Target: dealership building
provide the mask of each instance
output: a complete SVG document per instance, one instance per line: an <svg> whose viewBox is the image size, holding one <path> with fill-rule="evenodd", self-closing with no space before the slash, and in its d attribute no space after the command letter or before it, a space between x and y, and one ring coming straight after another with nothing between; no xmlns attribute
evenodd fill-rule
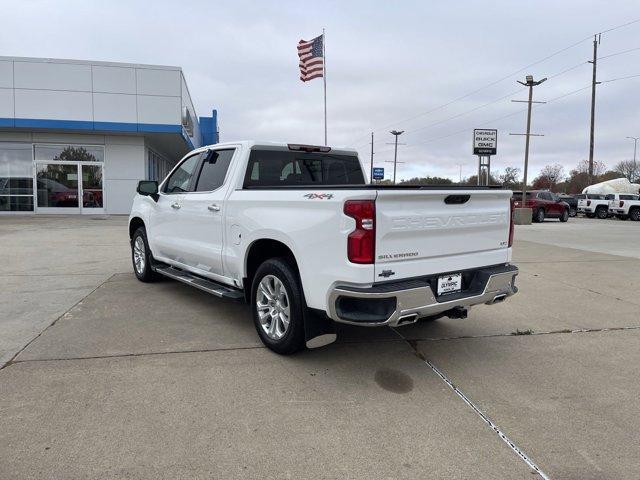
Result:
<svg viewBox="0 0 640 480"><path fill-rule="evenodd" d="M141 179L161 180L182 156L193 148L218 142L217 114L214 109L211 116L197 117L181 67L70 60L0 57L0 214L21 213L51 214L70 213L84 214L89 213L123 214L129 212L137 183Z"/></svg>

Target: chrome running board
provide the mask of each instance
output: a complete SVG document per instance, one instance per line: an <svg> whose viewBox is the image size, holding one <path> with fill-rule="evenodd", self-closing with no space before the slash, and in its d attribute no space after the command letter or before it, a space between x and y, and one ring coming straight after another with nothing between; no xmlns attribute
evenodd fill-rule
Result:
<svg viewBox="0 0 640 480"><path fill-rule="evenodd" d="M173 279L192 286L201 290L219 297L225 298L240 299L244 298L244 294L241 290L232 288L217 282L192 274L189 272L169 266L159 266L155 268L156 272Z"/></svg>

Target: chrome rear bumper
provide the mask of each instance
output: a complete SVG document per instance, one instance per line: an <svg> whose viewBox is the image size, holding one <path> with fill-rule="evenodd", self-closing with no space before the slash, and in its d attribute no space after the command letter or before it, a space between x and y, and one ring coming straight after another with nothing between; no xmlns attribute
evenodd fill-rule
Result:
<svg viewBox="0 0 640 480"><path fill-rule="evenodd" d="M460 293L436 296L428 279L418 279L394 283L376 284L367 288L360 288L352 286L336 286L329 295L329 317L337 322L365 326L378 326L382 325L395 326L411 323L420 318L433 316L458 309L465 309L473 305L497 303L516 293L515 278L518 273L517 267L509 264L474 271L474 285ZM341 306L346 300L355 299L376 301L386 305L378 318L368 313L356 312L358 302L351 301L351 310L346 312Z"/></svg>

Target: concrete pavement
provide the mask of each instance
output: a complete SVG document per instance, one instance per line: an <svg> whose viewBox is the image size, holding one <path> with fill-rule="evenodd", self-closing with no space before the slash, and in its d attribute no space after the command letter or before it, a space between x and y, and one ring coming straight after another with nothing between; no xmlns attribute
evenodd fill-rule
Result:
<svg viewBox="0 0 640 480"><path fill-rule="evenodd" d="M548 478L636 478L640 444L637 440L639 379L637 372L639 329L637 292L640 259L609 254L605 235L575 241L577 248L560 247L569 227L580 231L582 219L520 227L516 232L515 262L520 266L519 294L503 304L477 307L466 320L441 319L395 330L341 327L338 344L290 357L280 357L261 347L245 305L218 299L170 280L148 285L135 280L130 270L125 218L71 219L76 228L54 228L62 219L16 217L16 226L1 233L25 239L8 259L9 274L1 277L12 293L4 302L15 318L2 317L0 333L16 332L10 348L19 349L30 343L0 374L0 478L540 478L524 460L493 431L478 411L500 428ZM431 362L478 410L466 403L423 360ZM632 250L636 237L621 237L617 252ZM43 282L50 278L45 295L29 289L32 280ZM46 236L55 238L55 250L36 248ZM25 271L20 256L31 262Z"/></svg>
<svg viewBox="0 0 640 480"><path fill-rule="evenodd" d="M2 245L2 269L0 277L3 287L0 291L0 302L3 306L0 316L0 366L11 359L17 352L75 304L115 273L129 271L129 250L126 232L127 217L123 216L5 216L0 221L0 241Z"/></svg>

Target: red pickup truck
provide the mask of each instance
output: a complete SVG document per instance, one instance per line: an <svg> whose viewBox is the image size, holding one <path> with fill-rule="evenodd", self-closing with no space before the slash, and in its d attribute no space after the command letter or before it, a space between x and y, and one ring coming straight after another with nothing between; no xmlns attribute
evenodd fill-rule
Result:
<svg viewBox="0 0 640 480"><path fill-rule="evenodd" d="M532 217L533 221L538 223L542 222L547 218L557 218L562 222L567 222L569 216L570 208L569 204L561 200L558 195L549 191L540 190L526 191L526 200L524 206L522 203L522 192L513 192L514 204L515 208L524 207L528 207L532 209Z"/></svg>

